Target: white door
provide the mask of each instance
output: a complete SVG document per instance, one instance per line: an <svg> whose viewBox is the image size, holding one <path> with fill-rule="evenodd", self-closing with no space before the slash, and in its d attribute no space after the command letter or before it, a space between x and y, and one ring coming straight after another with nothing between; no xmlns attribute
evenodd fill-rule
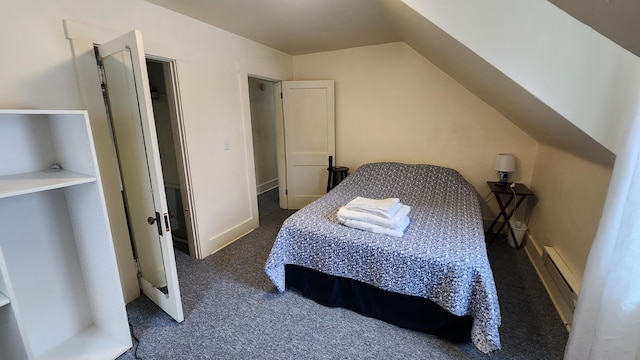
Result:
<svg viewBox="0 0 640 360"><path fill-rule="evenodd" d="M171 235L171 231L154 120L144 52L140 32L135 30L130 33L99 46L99 53L104 65L109 108L130 229L140 269L140 281L143 293L177 321L184 320Z"/></svg>
<svg viewBox="0 0 640 360"><path fill-rule="evenodd" d="M287 205L288 209L299 209L320 197L326 193L328 173L327 169L329 155L335 157L335 119L334 96L334 80L318 80L314 81L282 81L282 98L284 125Z"/></svg>

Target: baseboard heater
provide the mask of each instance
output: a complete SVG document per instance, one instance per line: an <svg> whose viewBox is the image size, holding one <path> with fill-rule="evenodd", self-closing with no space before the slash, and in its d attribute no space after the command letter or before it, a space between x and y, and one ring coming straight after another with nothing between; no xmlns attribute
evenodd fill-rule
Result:
<svg viewBox="0 0 640 360"><path fill-rule="evenodd" d="M558 300L564 301L567 307L571 312L571 318L576 305L579 292L579 282L575 276L558 253L555 248L546 246L544 248L544 258L543 260L545 268L556 286L558 291L561 296Z"/></svg>

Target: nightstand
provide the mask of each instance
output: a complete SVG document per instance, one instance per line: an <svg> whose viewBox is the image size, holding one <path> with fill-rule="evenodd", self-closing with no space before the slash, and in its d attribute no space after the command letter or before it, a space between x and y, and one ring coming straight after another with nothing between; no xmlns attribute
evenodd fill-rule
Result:
<svg viewBox="0 0 640 360"><path fill-rule="evenodd" d="M535 196L524 184L516 183L512 189L509 182L507 184L491 181L487 181L488 186L495 197L500 209L500 212L486 232L491 236L491 242L495 239L496 235L500 233L509 222L514 213L516 208L520 206L525 199L529 196ZM493 230L501 217L505 221L498 227L497 232ZM516 239L513 229L509 225L509 230L514 240ZM513 208L509 210L509 206L515 199L517 199ZM504 195L509 196L504 203L503 198ZM516 246L519 250L520 246L516 240Z"/></svg>

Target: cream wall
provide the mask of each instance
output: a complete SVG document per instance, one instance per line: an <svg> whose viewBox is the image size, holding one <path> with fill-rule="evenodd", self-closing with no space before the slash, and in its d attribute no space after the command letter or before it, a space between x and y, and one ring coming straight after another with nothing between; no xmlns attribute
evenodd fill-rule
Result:
<svg viewBox="0 0 640 360"><path fill-rule="evenodd" d="M364 163L378 161L396 161L410 163L430 163L455 168L484 196L488 193L487 180L497 180L497 174L493 169L496 154L503 152L514 153L518 159L518 170L513 179L529 185L532 175L537 145L535 141L492 108L472 94L403 42L312 54L293 57L295 80L335 79L336 99L336 163L354 170Z"/></svg>
<svg viewBox="0 0 640 360"><path fill-rule="evenodd" d="M592 163L568 153L543 144L539 147L531 184L532 189L538 197L538 202L530 220L530 239L540 253L543 246L554 246L580 284L590 249L598 227L613 168Z"/></svg>
<svg viewBox="0 0 640 360"><path fill-rule="evenodd" d="M57 0L47 1L25 0L21 1L3 1L0 17L0 45L3 55L0 61L0 108L73 109L82 109L84 105L78 90L70 43L65 37L63 19L106 30L101 33L123 34L135 28L141 30L147 52L154 55L173 54L179 61L178 70L193 190L202 257L212 253L257 226L257 205L253 164L248 107L244 99L248 98L247 73L278 79L291 79L292 59L288 55L179 14L140 0ZM115 177L115 163L103 162L99 166L104 177ZM105 131L94 132L94 137L109 136ZM223 150L224 138L231 144L229 150ZM120 193L111 182L111 194ZM117 212L109 208L110 217Z"/></svg>

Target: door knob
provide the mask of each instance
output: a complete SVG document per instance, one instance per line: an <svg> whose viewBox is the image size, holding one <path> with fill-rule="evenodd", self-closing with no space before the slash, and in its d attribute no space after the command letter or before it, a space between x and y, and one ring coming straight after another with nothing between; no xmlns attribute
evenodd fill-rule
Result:
<svg viewBox="0 0 640 360"><path fill-rule="evenodd" d="M151 225L156 224L159 236L163 234L162 230L162 226L160 218L160 214L157 212L154 214L157 216L153 217L148 217L147 220L148 224Z"/></svg>

